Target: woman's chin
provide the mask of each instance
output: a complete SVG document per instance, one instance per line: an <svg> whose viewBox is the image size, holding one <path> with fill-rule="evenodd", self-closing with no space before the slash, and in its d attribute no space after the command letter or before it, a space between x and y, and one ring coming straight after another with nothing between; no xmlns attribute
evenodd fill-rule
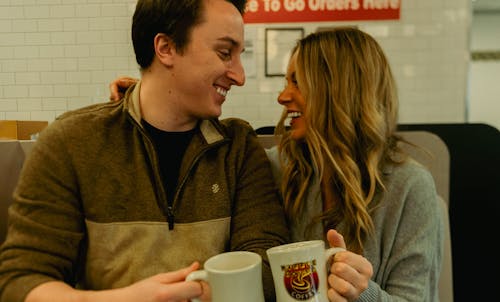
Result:
<svg viewBox="0 0 500 302"><path fill-rule="evenodd" d="M300 141L304 140L305 136L305 131L302 129L292 129L290 133L290 137L294 140L296 141Z"/></svg>

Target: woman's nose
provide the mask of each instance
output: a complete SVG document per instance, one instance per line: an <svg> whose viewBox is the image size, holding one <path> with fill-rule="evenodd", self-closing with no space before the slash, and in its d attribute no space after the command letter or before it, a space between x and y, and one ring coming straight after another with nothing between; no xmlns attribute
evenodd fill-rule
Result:
<svg viewBox="0 0 500 302"><path fill-rule="evenodd" d="M279 94L277 100L279 104L284 105L288 102L290 102L291 101L291 97L289 91L288 93L286 86Z"/></svg>

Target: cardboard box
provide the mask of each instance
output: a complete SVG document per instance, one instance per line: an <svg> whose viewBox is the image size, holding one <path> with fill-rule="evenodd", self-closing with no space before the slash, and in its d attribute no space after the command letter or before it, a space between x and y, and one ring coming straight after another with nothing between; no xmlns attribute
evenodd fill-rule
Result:
<svg viewBox="0 0 500 302"><path fill-rule="evenodd" d="M30 121L8 120L0 120L0 139L7 139L30 140L32 134L38 133L44 129L48 124L48 121Z"/></svg>

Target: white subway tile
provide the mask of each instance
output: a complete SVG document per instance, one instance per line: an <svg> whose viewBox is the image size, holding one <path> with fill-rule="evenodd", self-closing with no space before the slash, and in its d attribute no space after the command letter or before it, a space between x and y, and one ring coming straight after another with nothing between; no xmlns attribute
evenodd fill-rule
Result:
<svg viewBox="0 0 500 302"><path fill-rule="evenodd" d="M44 98L42 101L42 108L43 110L52 111L66 111L67 109L67 102L66 98Z"/></svg>
<svg viewBox="0 0 500 302"><path fill-rule="evenodd" d="M30 116L30 112L21 112L15 111L17 112L6 112L5 115L5 119L8 120L31 120Z"/></svg>
<svg viewBox="0 0 500 302"><path fill-rule="evenodd" d="M53 70L56 71L73 71L77 70L78 63L77 58L58 58L53 60Z"/></svg>
<svg viewBox="0 0 500 302"><path fill-rule="evenodd" d="M64 46L65 53L65 57L77 58L84 57L89 57L90 53L89 46L85 45L71 45L67 46Z"/></svg>
<svg viewBox="0 0 500 302"><path fill-rule="evenodd" d="M41 32L59 32L63 30L63 20L59 19L40 19L42 20L37 20L38 26L38 30Z"/></svg>
<svg viewBox="0 0 500 302"><path fill-rule="evenodd" d="M89 71L102 70L104 65L103 63L104 59L101 57L91 57L87 58L78 58L78 70L87 71Z"/></svg>
<svg viewBox="0 0 500 302"><path fill-rule="evenodd" d="M90 72L88 71L77 71L75 72L67 72L66 75L66 83L71 84L86 84L90 83L91 79L90 78Z"/></svg>
<svg viewBox="0 0 500 302"><path fill-rule="evenodd" d="M42 106L42 103L40 98L33 98L29 99L18 99L17 101L18 107L18 111L37 111L41 110Z"/></svg>
<svg viewBox="0 0 500 302"><path fill-rule="evenodd" d="M130 43L130 30L105 30L107 31L102 31L102 35L103 41L106 41L106 43L121 44Z"/></svg>
<svg viewBox="0 0 500 302"><path fill-rule="evenodd" d="M12 46L23 45L25 42L25 34L23 33L2 33L1 36L0 43L0 47L5 46Z"/></svg>
<svg viewBox="0 0 500 302"><path fill-rule="evenodd" d="M8 46L3 46L5 47L0 47L0 61L6 59L10 59L14 58L14 50L13 48Z"/></svg>
<svg viewBox="0 0 500 302"><path fill-rule="evenodd" d="M109 30L113 30L114 28L114 21L112 17L100 17L98 18L91 18L89 29L93 31L102 30L100 31Z"/></svg>
<svg viewBox="0 0 500 302"><path fill-rule="evenodd" d="M73 32L51 32L50 35L50 44L55 45L63 45L74 44L76 43L76 39L77 33Z"/></svg>
<svg viewBox="0 0 500 302"><path fill-rule="evenodd" d="M53 18L71 18L75 17L75 6L71 5L57 5L55 6L51 6L50 9L50 17Z"/></svg>
<svg viewBox="0 0 500 302"><path fill-rule="evenodd" d="M90 48L90 56L93 57L106 57L115 56L115 49L114 45L110 44L105 44L101 45L91 45Z"/></svg>
<svg viewBox="0 0 500 302"><path fill-rule="evenodd" d="M80 5L76 5L76 17L93 17L93 18L101 16L101 10L100 5L96 4L82 4Z"/></svg>
<svg viewBox="0 0 500 302"><path fill-rule="evenodd" d="M25 45L35 46L44 45L49 45L51 44L50 33L40 33L36 32L38 33L26 33L25 36Z"/></svg>
<svg viewBox="0 0 500 302"><path fill-rule="evenodd" d="M0 84L3 85L15 85L16 81L16 73L12 72L0 72Z"/></svg>
<svg viewBox="0 0 500 302"><path fill-rule="evenodd" d="M58 97L75 97L79 96L79 90L78 85L72 84L73 85L65 84L58 84L53 86L54 93L53 96Z"/></svg>
<svg viewBox="0 0 500 302"><path fill-rule="evenodd" d="M41 46L38 48L39 52L39 57L42 58L52 58L50 59L56 58L60 58L64 57L64 48L60 46Z"/></svg>
<svg viewBox="0 0 500 302"><path fill-rule="evenodd" d="M29 96L32 97L36 98L37 97L53 97L54 95L54 90L52 85L30 85L29 88Z"/></svg>
<svg viewBox="0 0 500 302"><path fill-rule="evenodd" d="M38 72L19 72L15 73L15 84L20 85L27 85L40 84L40 73Z"/></svg>
<svg viewBox="0 0 500 302"><path fill-rule="evenodd" d="M90 22L88 18L74 18L70 19L63 19L63 27L64 31L76 31L74 32L83 31L88 31L89 29L89 22Z"/></svg>
<svg viewBox="0 0 500 302"><path fill-rule="evenodd" d="M24 85L22 86L12 85L10 86L4 86L4 97L9 98L13 98L28 97L29 95L29 90L28 86Z"/></svg>
<svg viewBox="0 0 500 302"><path fill-rule="evenodd" d="M17 103L16 99L0 99L0 112L3 111L17 111Z"/></svg>
<svg viewBox="0 0 500 302"><path fill-rule="evenodd" d="M30 116L31 120L38 121L45 121L52 122L55 118L56 116L55 111L31 111L31 115Z"/></svg>
<svg viewBox="0 0 500 302"><path fill-rule="evenodd" d="M41 83L44 84L64 84L66 80L66 72L60 71L58 72L54 71L50 71L48 72L42 72L41 75Z"/></svg>
<svg viewBox="0 0 500 302"><path fill-rule="evenodd" d="M11 21L11 32L16 33L29 33L38 32L38 23L36 20L32 19L17 19L19 20L15 20ZM2 23L0 20L0 24Z"/></svg>
<svg viewBox="0 0 500 302"><path fill-rule="evenodd" d="M103 42L102 36L102 32L98 31L84 31L82 32L78 32L77 35L77 44L102 44Z"/></svg>
<svg viewBox="0 0 500 302"><path fill-rule="evenodd" d="M10 6L12 7L6 6L2 6L0 10L0 19L20 19L24 17L24 10L22 6Z"/></svg>
<svg viewBox="0 0 500 302"><path fill-rule="evenodd" d="M27 61L25 60L10 59L8 60L4 60L2 63L2 71L5 72L22 72L27 71Z"/></svg>
<svg viewBox="0 0 500 302"><path fill-rule="evenodd" d="M35 6L25 6L24 9L24 15L23 17L27 19L42 19L49 18L50 16L50 7L46 5L37 5Z"/></svg>
<svg viewBox="0 0 500 302"><path fill-rule="evenodd" d="M30 46L17 46L19 47L14 47L14 50L15 58L20 59L25 59L38 58L39 56L39 49L38 47Z"/></svg>
<svg viewBox="0 0 500 302"><path fill-rule="evenodd" d="M101 10L102 16L119 17L127 16L128 12L128 8L126 3L121 3L123 4L104 4L101 6Z"/></svg>

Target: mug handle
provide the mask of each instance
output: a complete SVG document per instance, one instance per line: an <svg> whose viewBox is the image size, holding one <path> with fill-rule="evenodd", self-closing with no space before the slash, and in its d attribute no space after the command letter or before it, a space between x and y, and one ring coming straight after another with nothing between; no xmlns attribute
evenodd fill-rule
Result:
<svg viewBox="0 0 500 302"><path fill-rule="evenodd" d="M185 281L204 281L208 282L208 275L206 271L204 270L199 270L191 272L186 278ZM200 302L200 300L195 298L190 300L193 302Z"/></svg>
<svg viewBox="0 0 500 302"><path fill-rule="evenodd" d="M337 247L333 247L325 250L325 254L326 266L327 276L330 274L331 260L330 260L332 256L339 252L343 251L347 251L346 250L345 248Z"/></svg>

